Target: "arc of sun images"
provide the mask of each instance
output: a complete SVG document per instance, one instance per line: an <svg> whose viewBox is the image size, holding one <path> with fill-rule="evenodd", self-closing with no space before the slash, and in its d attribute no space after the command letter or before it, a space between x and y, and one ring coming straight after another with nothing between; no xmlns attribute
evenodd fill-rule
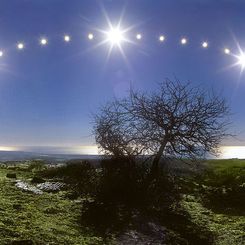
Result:
<svg viewBox="0 0 245 245"><path fill-rule="evenodd" d="M137 45L144 40L142 33L136 31L137 25L132 25L127 27L123 26L123 14L119 17L119 21L113 24L105 10L103 10L104 17L107 23L107 27L103 29L94 27L87 35L87 39L92 42L93 40L92 50L104 45L107 45L108 48L107 61L111 55L112 49L117 48L121 54L123 58L127 61L127 56L125 51L123 47L126 42L133 45ZM231 67L237 66L241 66L241 73L245 67L245 54L240 45L236 40L237 52L233 51L227 46L222 49L224 54L235 58L235 62L229 66ZM184 47L185 46L189 46L191 43L191 39L186 36L180 36L180 40L176 43ZM161 33L155 41L157 41L167 46L167 35ZM39 44L44 47L49 45L49 40L47 36L44 36L39 39ZM210 49L210 41L204 40L198 44L201 48L206 49ZM25 42L19 41L16 45L16 49L20 51L24 51L26 47ZM69 33L62 36L63 41L67 43L72 43L72 37ZM4 58L5 55L7 55L4 48L0 46L0 58ZM103 34L102 40L97 39L96 32ZM132 39L132 35L128 36L133 31L135 34Z"/></svg>

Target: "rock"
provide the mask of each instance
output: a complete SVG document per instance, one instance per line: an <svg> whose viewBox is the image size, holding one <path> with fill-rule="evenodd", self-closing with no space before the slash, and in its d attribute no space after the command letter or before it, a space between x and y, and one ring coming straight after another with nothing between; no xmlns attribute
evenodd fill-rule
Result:
<svg viewBox="0 0 245 245"><path fill-rule="evenodd" d="M8 178L16 178L16 173L7 173L6 176Z"/></svg>
<svg viewBox="0 0 245 245"><path fill-rule="evenodd" d="M17 180L17 183L14 185L18 188L22 190L27 192L31 192L35 194L43 194L43 191L34 186L27 183L23 181Z"/></svg>
<svg viewBox="0 0 245 245"><path fill-rule="evenodd" d="M130 244L145 245L151 244L158 245L162 245L166 244L166 229L163 227L154 223L150 222L146 223L143 223L138 225L137 229L133 230L126 231L126 232L122 234L117 237L117 244L120 245L126 245Z"/></svg>
<svg viewBox="0 0 245 245"><path fill-rule="evenodd" d="M55 192L60 191L63 187L64 189L65 184L60 182L43 182L45 183L38 184L37 187L38 188L43 191L50 192Z"/></svg>
<svg viewBox="0 0 245 245"><path fill-rule="evenodd" d="M34 242L31 240L15 240L14 242L13 240L11 244L14 245L34 245Z"/></svg>
<svg viewBox="0 0 245 245"><path fill-rule="evenodd" d="M26 182L19 180L17 180L15 186L20 189L24 191L31 192L35 194L43 194L43 191L50 192L57 192L61 190L65 185L64 183L58 182L46 182L38 184L36 186L29 184Z"/></svg>
<svg viewBox="0 0 245 245"><path fill-rule="evenodd" d="M31 181L33 183L42 183L46 181L42 178L37 176L34 176Z"/></svg>
<svg viewBox="0 0 245 245"><path fill-rule="evenodd" d="M122 245L160 245L164 245L166 244L163 240L157 239L148 235L142 233L134 230L129 230L131 231L126 232L117 238L117 243L115 244Z"/></svg>

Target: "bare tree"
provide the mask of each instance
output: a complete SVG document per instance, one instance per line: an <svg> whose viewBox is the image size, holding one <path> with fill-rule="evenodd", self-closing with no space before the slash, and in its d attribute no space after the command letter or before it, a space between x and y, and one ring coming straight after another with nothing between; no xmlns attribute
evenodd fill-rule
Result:
<svg viewBox="0 0 245 245"><path fill-rule="evenodd" d="M131 160L145 152L145 146L142 142L142 135L140 134L138 128L134 125L137 124L134 116L129 113L122 104L128 103L125 99L121 101L116 100L112 102L107 104L101 108L100 113L94 116L94 132L96 141L101 151L107 155L112 155L117 158L127 158Z"/></svg>
<svg viewBox="0 0 245 245"><path fill-rule="evenodd" d="M117 100L105 106L96 117L94 130L97 144L106 152L117 156L146 154L147 153L153 155L152 170L153 172L157 171L161 157L168 156L182 158L203 158L206 153L215 154L220 143L224 137L228 136L227 131L229 109L226 102L222 97L193 86L189 83L182 83L178 81L167 80L161 83L158 90L152 93L142 93L135 91L131 91L129 96L122 100Z"/></svg>

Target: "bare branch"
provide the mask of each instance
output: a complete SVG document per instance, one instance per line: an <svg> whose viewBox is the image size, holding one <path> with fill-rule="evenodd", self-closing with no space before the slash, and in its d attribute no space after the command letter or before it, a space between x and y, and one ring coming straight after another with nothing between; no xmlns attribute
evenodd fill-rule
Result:
<svg viewBox="0 0 245 245"><path fill-rule="evenodd" d="M228 136L227 130L230 123L228 120L229 110L225 99L221 97L197 87L191 86L191 83L182 83L178 80L174 81L168 79L164 82L159 84L159 89L155 92L150 94L137 92L131 89L128 97L124 99L114 101L101 108L100 114L95 116L94 131L96 141L100 148L107 154L111 154L117 157L124 157L122 156L135 157L142 155L149 154L154 156L153 165L157 166L161 157L168 156L182 158L203 158L207 153L216 154L219 145L224 138Z"/></svg>

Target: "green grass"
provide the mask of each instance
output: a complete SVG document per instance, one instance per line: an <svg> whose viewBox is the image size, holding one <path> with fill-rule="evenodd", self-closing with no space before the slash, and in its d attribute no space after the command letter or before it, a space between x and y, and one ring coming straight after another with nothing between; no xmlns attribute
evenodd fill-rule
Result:
<svg viewBox="0 0 245 245"><path fill-rule="evenodd" d="M6 173L16 173L18 179L30 181L33 176L37 173L37 169L31 168L29 164L23 164L19 166L0 166L0 244L10 244L15 240L30 239L36 244L72 244L105 244L102 238L96 235L89 229L80 225L82 205L82 199L68 200L66 191L62 191L54 194L48 193L41 195L36 195L24 192L15 187L13 180L6 178ZM241 199L245 186L245 160L210 160L206 162L207 170L197 176L181 177L179 181L180 192L182 197L180 204L177 208L187 213L188 222L182 222L187 225L186 230L191 238L192 233L204 231L208 233L198 234L199 238L200 236L210 233L214 236L214 245L240 245L244 244L245 236L245 226L244 205L240 206L234 206L237 196ZM170 215L168 222L174 224L169 228L180 237L183 237L185 231L181 232L182 227L177 220L172 220ZM217 209L213 202L215 199L219 203L222 199L231 201L225 206ZM238 212L227 212L227 206L234 209ZM162 225L168 227L163 218ZM113 244L112 240L107 240L107 244ZM210 203L207 202L210 197Z"/></svg>
<svg viewBox="0 0 245 245"><path fill-rule="evenodd" d="M31 177L33 173L19 170L10 170L2 168L0 170L0 238L1 244L10 244L12 240L30 239L37 244L101 244L102 239L93 235L80 227L77 221L80 215L81 203L77 203L73 201L69 200L64 197L65 192L60 192L57 194L52 194L46 193L42 195L36 195L24 192L23 192L15 187L13 181L5 177L7 172L16 172L18 179L26 179ZM21 209L16 209L12 206L15 204L21 205Z"/></svg>
<svg viewBox="0 0 245 245"><path fill-rule="evenodd" d="M214 244L217 245L227 245L225 244L241 245L245 243L245 215L244 217L245 209L244 203L245 197L245 160L231 159L229 160L210 160L206 162L207 166L207 171L196 177L185 180L183 185L185 189L185 193L181 202L182 208L188 212L192 220L196 225L205 227L215 235Z"/></svg>
<svg viewBox="0 0 245 245"><path fill-rule="evenodd" d="M229 174L234 176L235 178L237 174L238 175L242 175L245 176L245 160L233 159L224 159L220 160L211 160L207 161L207 164L209 168L213 171L218 174L220 173L220 174L224 173L229 172Z"/></svg>
<svg viewBox="0 0 245 245"><path fill-rule="evenodd" d="M199 199L187 194L183 199L181 203L183 209L187 211L191 218L192 222L198 226L203 227L214 234L214 245L240 245L244 244L245 234L245 217L243 216L231 215L227 215L219 213L216 213L205 207L201 203Z"/></svg>

